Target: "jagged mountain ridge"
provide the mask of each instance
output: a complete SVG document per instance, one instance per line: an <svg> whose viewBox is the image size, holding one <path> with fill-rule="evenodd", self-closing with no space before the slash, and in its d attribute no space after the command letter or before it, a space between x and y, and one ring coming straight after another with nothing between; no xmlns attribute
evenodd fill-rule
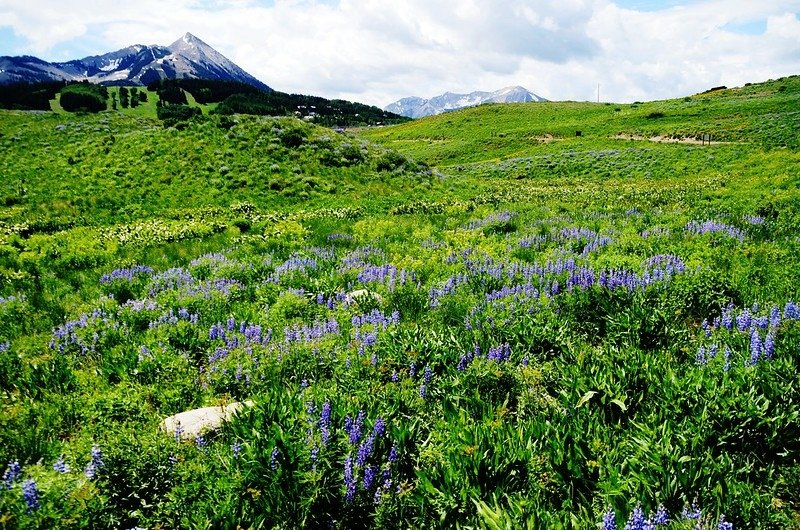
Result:
<svg viewBox="0 0 800 530"><path fill-rule="evenodd" d="M449 92L427 99L416 97L409 97L401 99L385 107L384 110L412 118L417 118L434 115L453 110L488 103L504 103L542 101L548 101L520 86L511 86L492 92L477 91L467 94L458 94Z"/></svg>
<svg viewBox="0 0 800 530"><path fill-rule="evenodd" d="M160 79L193 78L244 82L268 92L271 88L245 71L213 48L191 33L187 33L169 46L151 45L133 45L110 53L59 63L50 63L31 56L12 57L8 56L0 57L0 84L49 81L88 81L94 83L113 85L144 85Z"/></svg>

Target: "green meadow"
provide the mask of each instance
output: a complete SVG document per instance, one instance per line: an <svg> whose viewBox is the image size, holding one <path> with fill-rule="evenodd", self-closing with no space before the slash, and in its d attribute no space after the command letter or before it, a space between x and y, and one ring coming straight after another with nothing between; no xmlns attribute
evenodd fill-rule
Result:
<svg viewBox="0 0 800 530"><path fill-rule="evenodd" d="M202 115L167 123L156 120L156 97L131 108L89 114L65 112L55 99L50 113L0 110L0 528L454 528L800 529L800 79L796 76L670 100L624 104L557 102L481 106L392 126L333 131L292 117L216 115L204 104ZM239 403L238 411L216 428L197 434L163 429L164 418L193 409Z"/></svg>

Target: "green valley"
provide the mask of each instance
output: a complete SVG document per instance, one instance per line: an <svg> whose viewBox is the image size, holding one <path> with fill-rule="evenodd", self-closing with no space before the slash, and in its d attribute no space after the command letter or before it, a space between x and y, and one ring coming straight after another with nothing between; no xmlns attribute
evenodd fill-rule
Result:
<svg viewBox="0 0 800 530"><path fill-rule="evenodd" d="M800 528L800 76L668 100L627 104L556 102L485 105L394 125L335 130L276 112L283 100L210 102L211 94L186 87L195 116L159 121L154 92L134 107L110 109L123 96L111 86L107 110L93 114L43 111L0 110L0 467L0 528L619 528L649 521L653 528ZM166 418L194 409L229 406L236 412L202 431ZM251 106L278 117L240 114Z"/></svg>

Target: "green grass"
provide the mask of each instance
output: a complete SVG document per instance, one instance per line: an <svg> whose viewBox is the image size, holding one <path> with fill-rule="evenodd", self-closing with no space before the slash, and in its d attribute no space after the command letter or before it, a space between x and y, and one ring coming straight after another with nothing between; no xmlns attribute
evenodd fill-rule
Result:
<svg viewBox="0 0 800 530"><path fill-rule="evenodd" d="M128 112L110 112L92 115L5 113L2 117L5 136L1 141L4 155L1 165L4 176L2 192L15 207L3 215L7 223L29 223L43 217L68 224L91 224L131 220L176 208L224 206L248 200L260 208L285 209L303 204L345 204L367 195L403 197L406 191L392 184L402 180L411 190L428 180L416 164L400 157L376 172L385 150L364 144L361 140L285 118L278 119L249 117L203 119L191 123L183 130L162 127L158 122L137 115L138 107Z"/></svg>
<svg viewBox="0 0 800 530"><path fill-rule="evenodd" d="M365 137L414 156L431 164L442 165L496 160L569 150L589 142L609 148L620 148L629 144L650 143L646 141L614 140L617 135L631 135L647 139L655 136L698 139L709 133L714 141L754 144L765 148L799 147L800 114L795 110L800 102L800 75L775 81L672 100L633 104L557 102L487 105L413 121L396 127L374 128L362 131ZM576 138L576 131L581 131L581 138ZM660 114L664 116L655 118L648 117Z"/></svg>
<svg viewBox="0 0 800 530"><path fill-rule="evenodd" d="M155 98L139 108L90 114L0 112L0 463L19 461L22 475L0 489L0 526L10 528L597 528L610 509L619 529L638 506L651 515L663 504L676 530L698 527L680 513L697 502L703 528L717 528L722 515L737 528L800 528L800 309L800 154L796 143L798 77L676 100L628 105L565 103L495 105L344 135L289 118L205 116L169 128L154 119ZM158 430L161 419L185 409L247 400L255 405L202 440L176 438ZM616 135L693 137L705 130L721 142L709 146L614 139ZM27 502L22 485L33 478L39 507ZM86 476L95 447L104 463Z"/></svg>

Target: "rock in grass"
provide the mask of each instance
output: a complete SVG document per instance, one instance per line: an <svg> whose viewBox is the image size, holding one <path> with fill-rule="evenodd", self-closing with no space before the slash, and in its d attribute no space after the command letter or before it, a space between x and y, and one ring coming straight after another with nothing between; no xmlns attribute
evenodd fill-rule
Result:
<svg viewBox="0 0 800 530"><path fill-rule="evenodd" d="M225 421L228 421L245 406L252 407L254 403L250 400L243 402L237 402L224 406L217 406L200 408L179 413L165 418L160 425L161 430L174 436L178 431L180 439L193 439L202 434L219 429Z"/></svg>
<svg viewBox="0 0 800 530"><path fill-rule="evenodd" d="M383 303L383 298L380 294L364 289L359 289L347 293L345 297L345 303L348 307L353 304L360 304L364 302L377 304L379 305Z"/></svg>

